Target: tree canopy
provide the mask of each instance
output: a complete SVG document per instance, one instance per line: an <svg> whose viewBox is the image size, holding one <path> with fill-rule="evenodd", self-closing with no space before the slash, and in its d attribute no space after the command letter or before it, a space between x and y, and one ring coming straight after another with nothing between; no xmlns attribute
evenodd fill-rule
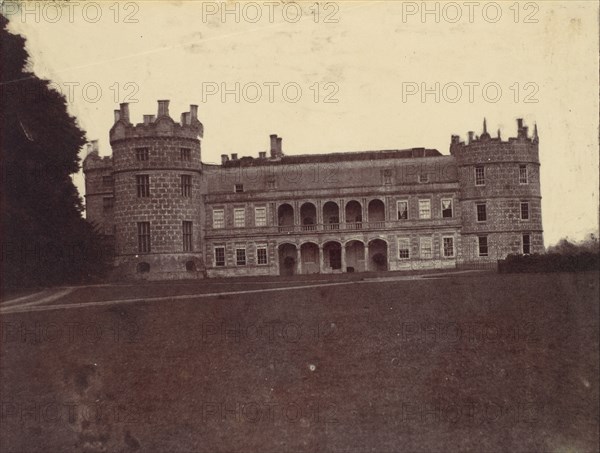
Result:
<svg viewBox="0 0 600 453"><path fill-rule="evenodd" d="M68 114L65 97L50 87L50 81L41 79L31 72L24 37L8 32L8 20L0 14L0 103L0 147L2 162L2 266L3 290L25 287L53 285L80 281L100 272L106 260L98 237L83 217L83 203L70 176L80 169L79 151L86 142L85 133L79 127L75 118Z"/></svg>

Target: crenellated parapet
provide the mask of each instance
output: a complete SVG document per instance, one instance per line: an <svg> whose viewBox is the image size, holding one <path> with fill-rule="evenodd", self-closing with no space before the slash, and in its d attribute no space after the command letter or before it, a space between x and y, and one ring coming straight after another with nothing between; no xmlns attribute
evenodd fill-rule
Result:
<svg viewBox="0 0 600 453"><path fill-rule="evenodd" d="M203 137L203 125L198 119L198 105L190 105L190 110L181 114L179 123L174 121L169 114L169 100L159 100L157 115L153 115L147 114L143 115L143 122L133 125L130 120L129 107L129 103L122 103L119 110L114 110L114 123L109 132L111 145L119 141L127 139L153 138L158 137L175 137L187 139L196 140Z"/></svg>

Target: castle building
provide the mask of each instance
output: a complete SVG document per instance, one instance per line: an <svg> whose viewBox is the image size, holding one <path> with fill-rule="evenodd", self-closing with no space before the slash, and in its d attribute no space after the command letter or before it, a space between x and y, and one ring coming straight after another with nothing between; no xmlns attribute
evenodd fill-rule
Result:
<svg viewBox="0 0 600 453"><path fill-rule="evenodd" d="M177 123L169 115L168 100L159 100L157 115L144 115L142 124L131 124L128 104L121 104L110 131L111 157L99 157L97 142L90 143L84 165L87 217L115 246L115 274L122 277L152 279L328 273L445 268L488 265L511 254L541 253L544 249L541 214L540 175L537 126L531 137L521 119L517 120L517 135L505 141L488 133L485 119L481 136L470 132L465 143L456 134L451 137L450 156L427 148L284 156L281 138L271 134L269 152L260 152L257 158L222 155L220 166L201 162L202 123L198 119L198 107L192 104Z"/></svg>

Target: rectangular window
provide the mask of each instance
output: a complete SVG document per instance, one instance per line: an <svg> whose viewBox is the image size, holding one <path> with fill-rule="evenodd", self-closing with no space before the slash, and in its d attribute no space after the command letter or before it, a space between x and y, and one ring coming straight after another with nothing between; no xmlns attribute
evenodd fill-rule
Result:
<svg viewBox="0 0 600 453"><path fill-rule="evenodd" d="M430 237L421 237L420 240L420 257L423 259L431 259L433 250L432 243L432 238Z"/></svg>
<svg viewBox="0 0 600 453"><path fill-rule="evenodd" d="M151 252L150 227L150 222L137 222L138 246L138 253L147 253Z"/></svg>
<svg viewBox="0 0 600 453"><path fill-rule="evenodd" d="M256 254L257 264L260 265L264 265L268 264L267 251L267 245L265 244L258 244L256 250Z"/></svg>
<svg viewBox="0 0 600 453"><path fill-rule="evenodd" d="M245 208L235 208L234 211L234 227L239 228L241 228L245 227Z"/></svg>
<svg viewBox="0 0 600 453"><path fill-rule="evenodd" d="M191 221L183 221L182 224L183 246L183 251L188 252L193 251L193 246L192 235L193 225Z"/></svg>
<svg viewBox="0 0 600 453"><path fill-rule="evenodd" d="M527 165L519 165L519 183L522 184L528 184L528 176Z"/></svg>
<svg viewBox="0 0 600 453"><path fill-rule="evenodd" d="M109 210L113 208L114 206L114 198L112 197L103 197L103 209L105 210Z"/></svg>
<svg viewBox="0 0 600 453"><path fill-rule="evenodd" d="M274 190L276 187L276 180L273 178L271 178L267 180L267 188L270 190Z"/></svg>
<svg viewBox="0 0 600 453"><path fill-rule="evenodd" d="M222 209L213 209L213 228L217 229L218 228L224 228L225 224L224 219L224 210Z"/></svg>
<svg viewBox="0 0 600 453"><path fill-rule="evenodd" d="M136 157L137 161L148 161L149 159L149 148L145 147L141 148L136 148Z"/></svg>
<svg viewBox="0 0 600 453"><path fill-rule="evenodd" d="M234 192L236 193L240 193L244 192L244 188L243 184L235 184L234 188Z"/></svg>
<svg viewBox="0 0 600 453"><path fill-rule="evenodd" d="M443 242L443 256L446 257L454 257L454 238L452 237L444 237L442 238Z"/></svg>
<svg viewBox="0 0 600 453"><path fill-rule="evenodd" d="M529 215L529 203L527 202L521 202L520 205L520 216L522 220L529 220L530 216Z"/></svg>
<svg viewBox="0 0 600 453"><path fill-rule="evenodd" d="M487 236L479 236L478 239L478 251L480 257L488 256L488 240Z"/></svg>
<svg viewBox="0 0 600 453"><path fill-rule="evenodd" d="M404 220L408 219L408 201L403 200L405 201L399 201L397 202L398 216L398 220Z"/></svg>
<svg viewBox="0 0 600 453"><path fill-rule="evenodd" d="M429 181L429 175L425 173L423 174L419 174L419 183L428 183Z"/></svg>
<svg viewBox="0 0 600 453"><path fill-rule="evenodd" d="M191 149L189 148L180 148L180 159L183 161L191 161Z"/></svg>
<svg viewBox="0 0 600 453"><path fill-rule="evenodd" d="M189 197L191 196L192 188L192 176L190 175L181 175L181 195L184 197Z"/></svg>
<svg viewBox="0 0 600 453"><path fill-rule="evenodd" d="M452 218L453 216L453 200L451 199L442 199L441 201L442 213L442 217L445 218Z"/></svg>
<svg viewBox="0 0 600 453"><path fill-rule="evenodd" d="M486 203L477 203L476 205L477 221L479 222L483 222L487 220L487 210Z"/></svg>
<svg viewBox="0 0 600 453"><path fill-rule="evenodd" d="M102 176L102 185L105 186L110 186L113 184L113 180L112 176Z"/></svg>
<svg viewBox="0 0 600 453"><path fill-rule="evenodd" d="M419 200L419 218L422 219L430 219L431 217L431 201L428 199L422 199L424 200Z"/></svg>
<svg viewBox="0 0 600 453"><path fill-rule="evenodd" d="M267 225L266 212L266 208L264 207L256 207L255 210L255 226L260 227L268 226Z"/></svg>
<svg viewBox="0 0 600 453"><path fill-rule="evenodd" d="M410 239L408 238L399 238L398 241L398 255L399 259L409 259L410 257Z"/></svg>
<svg viewBox="0 0 600 453"><path fill-rule="evenodd" d="M530 234L523 234L522 237L522 254L527 255L531 253L531 238Z"/></svg>
<svg viewBox="0 0 600 453"><path fill-rule="evenodd" d="M136 175L137 196L140 197L149 197L150 195L150 184L149 175Z"/></svg>
<svg viewBox="0 0 600 453"><path fill-rule="evenodd" d="M223 246L219 246L214 248L214 252L215 266L217 267L221 267L225 266L225 247Z"/></svg>
<svg viewBox="0 0 600 453"><path fill-rule="evenodd" d="M236 249L236 265L241 266L245 266L246 264L246 249L241 247L237 248Z"/></svg>
<svg viewBox="0 0 600 453"><path fill-rule="evenodd" d="M475 185L477 186L481 186L485 185L485 168L482 166L476 166L475 169Z"/></svg>

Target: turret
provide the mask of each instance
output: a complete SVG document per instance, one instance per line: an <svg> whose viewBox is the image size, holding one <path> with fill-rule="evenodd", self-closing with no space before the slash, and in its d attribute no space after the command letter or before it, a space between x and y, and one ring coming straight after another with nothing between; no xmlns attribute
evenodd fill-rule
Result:
<svg viewBox="0 0 600 453"><path fill-rule="evenodd" d="M128 104L123 103L115 114L115 122L110 131L110 141L113 151L114 179L114 212L115 222L119 227L116 234L117 264L119 274L144 278L170 278L170 275L181 277L192 276L187 272L195 273L203 269L201 238L201 189L202 185L201 140L203 133L203 125L198 119L198 105L190 105L189 111L181 114L179 123L172 119L169 112L169 100L159 100L156 114L144 114L142 122L134 125L130 121Z"/></svg>
<svg viewBox="0 0 600 453"><path fill-rule="evenodd" d="M487 131L487 120L483 121L483 131L480 137L476 137L472 131L468 133L468 143L461 142L457 134L451 137L450 152L456 159L459 170L460 198L463 227L462 234L466 261L497 260L511 253L534 253L543 251L543 242L541 216L541 199L539 177L538 126L534 127L533 137L529 137L528 128L520 117L517 121L517 136L502 140L499 129L497 137L491 138Z"/></svg>

